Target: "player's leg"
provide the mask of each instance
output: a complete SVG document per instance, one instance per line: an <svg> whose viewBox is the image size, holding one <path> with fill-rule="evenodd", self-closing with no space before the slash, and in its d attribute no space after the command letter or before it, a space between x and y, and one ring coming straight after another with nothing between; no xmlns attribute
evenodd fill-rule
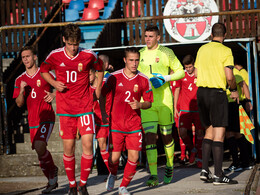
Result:
<svg viewBox="0 0 260 195"><path fill-rule="evenodd" d="M158 114L156 108L152 108L145 110L141 110L142 124L145 134L146 151L147 159L151 176L148 180L147 183L148 186L154 186L158 185L157 163L157 147L156 143L158 138L157 132L158 124Z"/></svg>
<svg viewBox="0 0 260 195"><path fill-rule="evenodd" d="M164 183L167 184L171 182L173 176L174 148L175 146L174 141L172 135L173 115L173 106L161 106L159 109L159 125L160 131L162 138L163 144L164 142L164 147L166 158L167 161L165 170Z"/></svg>
<svg viewBox="0 0 260 195"><path fill-rule="evenodd" d="M109 157L109 152L107 150L107 140L109 129L109 127L107 126L95 126L97 127L96 130L96 137L98 141L99 146L101 155L103 160L105 164L109 171L108 161Z"/></svg>
<svg viewBox="0 0 260 195"><path fill-rule="evenodd" d="M81 169L80 182L78 187L78 191L82 194L88 194L86 186L87 180L89 176L91 170L93 159L93 138L95 131L94 117L93 114L86 114L88 115L84 115L77 118L77 128L78 128L81 135L81 139L82 149L83 152L81 158Z"/></svg>
<svg viewBox="0 0 260 195"><path fill-rule="evenodd" d="M60 116L60 125L59 134L63 141L63 151L64 149L63 160L64 166L68 180L69 180L69 185L70 189L69 192L74 192L74 195L77 191L77 185L75 177L75 140L77 132L77 121L76 117L72 117Z"/></svg>
<svg viewBox="0 0 260 195"><path fill-rule="evenodd" d="M192 163L195 161L195 156L196 158L197 151L194 145L193 140L192 140L190 135L187 133L188 129L192 129L192 113L190 112L185 112L181 111L180 113L179 120L179 128L180 136L182 139L189 153L189 162Z"/></svg>
<svg viewBox="0 0 260 195"><path fill-rule="evenodd" d="M215 185L226 184L237 184L238 182L229 178L223 174L222 168L224 149L223 145L225 134L225 127L228 126L228 102L226 94L222 91L216 90L214 90L214 99L212 98L210 103L211 109L210 116L212 117L213 135L212 151L214 160L214 171L215 171L213 184Z"/></svg>
<svg viewBox="0 0 260 195"><path fill-rule="evenodd" d="M128 158L124 171L123 179L120 185L119 190L119 194L128 194L127 187L131 181L134 176L136 172L137 163L139 156L139 151L143 150L142 149L142 133L140 129L140 132L129 134L126 135L125 141L126 145L126 149L128 150Z"/></svg>
<svg viewBox="0 0 260 195"><path fill-rule="evenodd" d="M52 132L54 124L53 122L45 122L47 123L42 123L37 130L37 131L33 139L33 143L32 147L36 150L40 164L40 166L44 174L47 178L48 179L48 183L46 189L43 190L42 193L49 193L58 186L58 169L55 165L51 154L47 149L47 143L50 136Z"/></svg>

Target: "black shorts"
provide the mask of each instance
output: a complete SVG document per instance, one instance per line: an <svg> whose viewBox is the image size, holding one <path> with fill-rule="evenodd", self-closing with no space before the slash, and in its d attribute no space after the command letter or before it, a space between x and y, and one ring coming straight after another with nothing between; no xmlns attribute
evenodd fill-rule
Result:
<svg viewBox="0 0 260 195"><path fill-rule="evenodd" d="M240 130L239 115L239 105L235 102L230 102L232 103L228 103L228 126L226 130L229 131L234 132L238 132L239 134Z"/></svg>
<svg viewBox="0 0 260 195"><path fill-rule="evenodd" d="M228 102L226 93L224 90L215 88L207 88L199 87L197 93L197 98L200 117L201 122L203 127L206 128L210 126L211 125L214 127L227 127L228 125Z"/></svg>

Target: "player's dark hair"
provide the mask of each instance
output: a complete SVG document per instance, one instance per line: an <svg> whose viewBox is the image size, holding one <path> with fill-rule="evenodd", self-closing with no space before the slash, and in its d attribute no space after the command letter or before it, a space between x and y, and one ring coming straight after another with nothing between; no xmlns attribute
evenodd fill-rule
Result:
<svg viewBox="0 0 260 195"><path fill-rule="evenodd" d="M127 47L124 51L124 57L128 56L127 55L127 53L136 53L140 56L139 50L135 47Z"/></svg>
<svg viewBox="0 0 260 195"><path fill-rule="evenodd" d="M77 26L79 25L72 24L68 24L68 25L64 27L63 34L63 38L64 36L65 40L70 40L68 39L78 42L82 41L81 40L81 31L79 27Z"/></svg>
<svg viewBox="0 0 260 195"><path fill-rule="evenodd" d="M212 33L213 37L224 37L226 33L226 28L224 24L222 23L215 23L212 28Z"/></svg>
<svg viewBox="0 0 260 195"><path fill-rule="evenodd" d="M148 25L145 30L146 33L147 31L150 32L156 32L158 36L159 34L160 36L160 32L157 26L152 25Z"/></svg>
<svg viewBox="0 0 260 195"><path fill-rule="evenodd" d="M194 59L192 55L186 55L183 59L182 63L183 61L183 65L184 65L194 64Z"/></svg>
<svg viewBox="0 0 260 195"><path fill-rule="evenodd" d="M20 51L20 56L22 52L28 50L32 51L33 54L36 55L36 51L34 47L32 46L26 46L22 47L22 49Z"/></svg>

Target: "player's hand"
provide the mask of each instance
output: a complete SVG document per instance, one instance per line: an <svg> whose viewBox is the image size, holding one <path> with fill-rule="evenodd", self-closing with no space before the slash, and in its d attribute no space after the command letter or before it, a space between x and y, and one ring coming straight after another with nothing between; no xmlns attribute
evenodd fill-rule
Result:
<svg viewBox="0 0 260 195"><path fill-rule="evenodd" d="M135 101L127 103L130 105L133 110L138 109L142 108L141 107L141 103L139 102L133 97L133 100Z"/></svg>
<svg viewBox="0 0 260 195"><path fill-rule="evenodd" d="M63 92L67 87L65 84L59 81L55 81L54 87L56 87L54 88L60 92Z"/></svg>
<svg viewBox="0 0 260 195"><path fill-rule="evenodd" d="M51 103L55 97L55 94L47 91L45 89L44 91L46 94L46 96L44 96L44 101L48 103Z"/></svg>
<svg viewBox="0 0 260 195"><path fill-rule="evenodd" d="M238 91L233 91L235 92L231 92L230 98L237 102L239 105L239 96Z"/></svg>
<svg viewBox="0 0 260 195"><path fill-rule="evenodd" d="M246 102L245 107L246 111L249 113L253 108L252 104L250 103L252 102Z"/></svg>
<svg viewBox="0 0 260 195"><path fill-rule="evenodd" d="M165 84L165 82L166 82L164 78L161 74L157 73L151 73L155 76L151 78L150 79L150 80L152 84L154 87L154 88L158 88Z"/></svg>
<svg viewBox="0 0 260 195"><path fill-rule="evenodd" d="M25 88L27 85L28 84L24 81L21 81L20 86L20 93L23 93L25 89Z"/></svg>

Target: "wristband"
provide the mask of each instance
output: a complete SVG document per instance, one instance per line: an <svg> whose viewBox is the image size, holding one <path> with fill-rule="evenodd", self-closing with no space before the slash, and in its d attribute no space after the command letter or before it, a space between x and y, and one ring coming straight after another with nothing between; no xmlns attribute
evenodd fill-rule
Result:
<svg viewBox="0 0 260 195"><path fill-rule="evenodd" d="M237 88L233 89L229 89L231 93L232 92L236 92L237 90Z"/></svg>
<svg viewBox="0 0 260 195"><path fill-rule="evenodd" d="M251 104L251 99L245 99L245 102L250 102Z"/></svg>

